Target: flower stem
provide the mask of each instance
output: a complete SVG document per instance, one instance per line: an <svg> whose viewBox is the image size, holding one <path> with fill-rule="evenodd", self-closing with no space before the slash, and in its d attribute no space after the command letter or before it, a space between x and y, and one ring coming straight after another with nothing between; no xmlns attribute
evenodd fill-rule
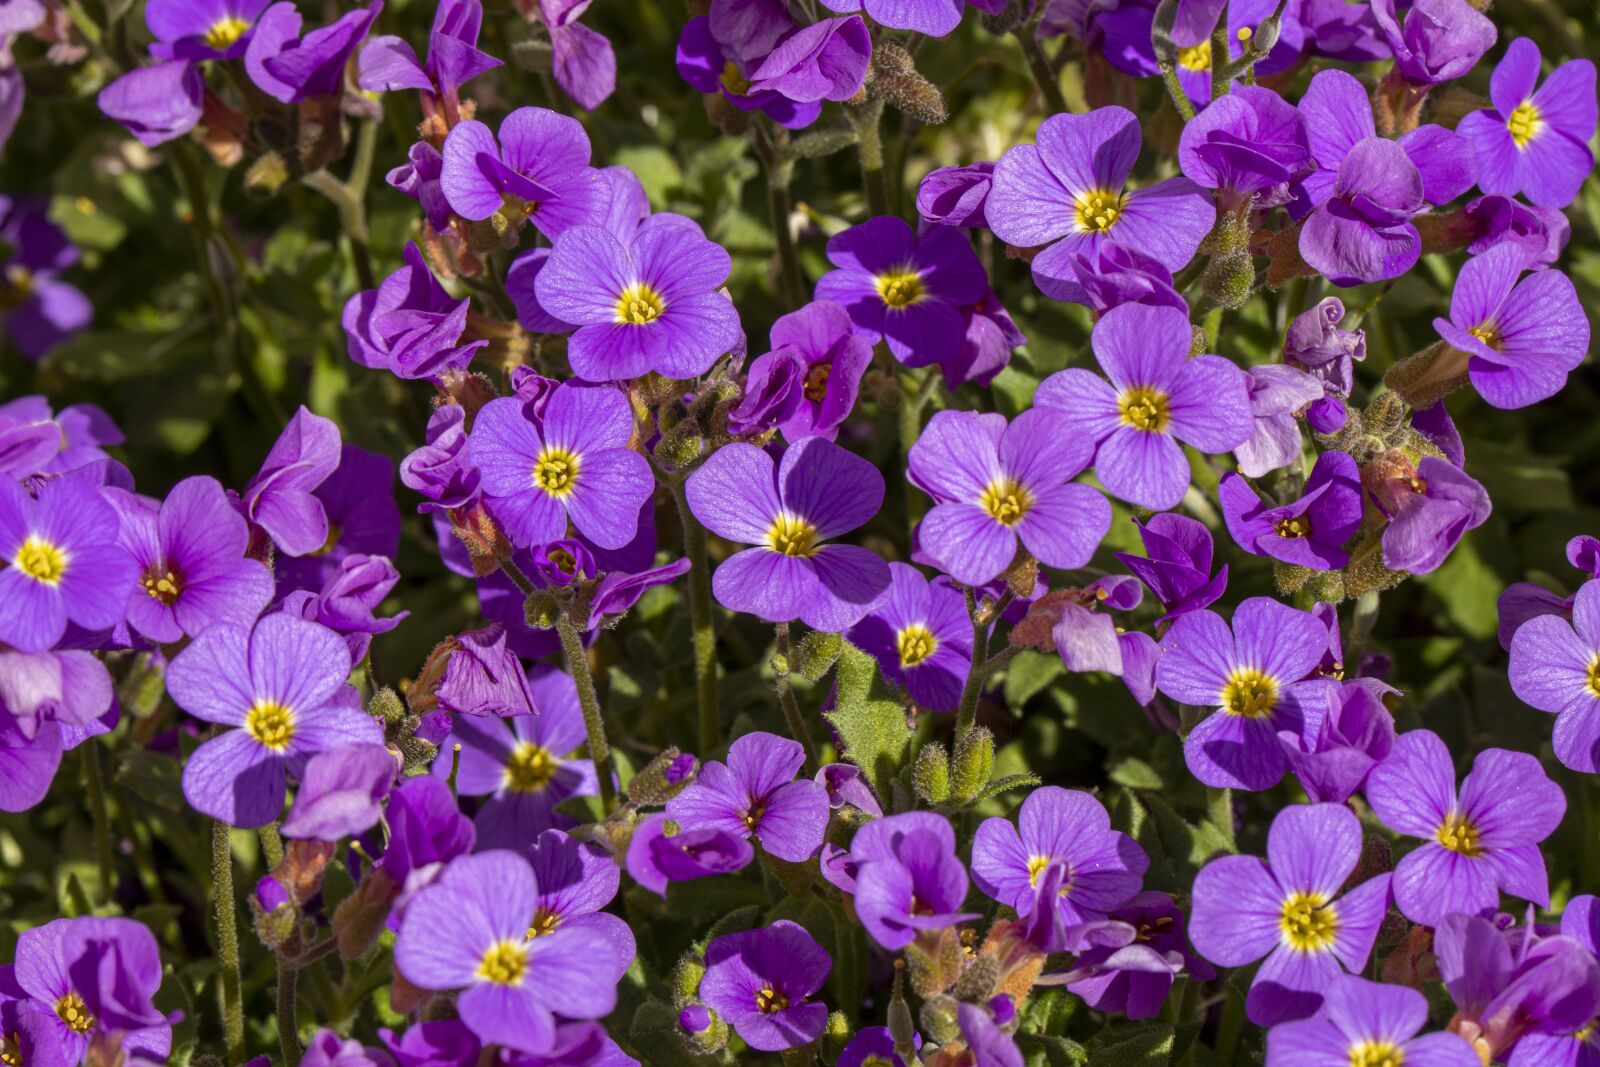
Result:
<svg viewBox="0 0 1600 1067"><path fill-rule="evenodd" d="M882 99L874 99L859 107L845 109L857 133L857 147L861 165L863 186L869 217L888 214L888 200L881 132L881 118L884 105Z"/></svg>
<svg viewBox="0 0 1600 1067"><path fill-rule="evenodd" d="M500 563L501 569L516 586L524 596L531 596L539 590L520 568L511 559L507 558Z"/></svg>
<svg viewBox="0 0 1600 1067"><path fill-rule="evenodd" d="M1069 109L1061 88L1059 78L1044 51L1036 34L1036 21L1031 20L1017 27L1014 34L1018 40L1032 76L1040 91L1050 114L1066 113Z"/></svg>
<svg viewBox="0 0 1600 1067"><path fill-rule="evenodd" d="M683 479L671 479L670 485L683 527L684 552L692 565L688 575L688 592L698 712L698 739L703 755L718 747L720 740L719 684L717 673L716 639L706 530L694 516L688 505Z"/></svg>
<svg viewBox="0 0 1600 1067"><path fill-rule="evenodd" d="M778 292L785 307L796 307L805 300L804 282L797 250L789 223L792 208L789 190L794 168L793 160L784 158L759 120L752 131L755 146L762 163L767 187L769 210L779 267Z"/></svg>
<svg viewBox="0 0 1600 1067"><path fill-rule="evenodd" d="M231 828L226 822L215 820L212 827L212 900L217 930L217 943L220 968L220 997L228 1059L233 1062L243 1060L245 1045L239 939L234 894Z"/></svg>
<svg viewBox="0 0 1600 1067"><path fill-rule="evenodd" d="M975 725L978 704L986 674L984 669L988 651L988 617L979 611L975 596L971 589L965 589L964 594L967 611L973 623L973 646L968 675L965 681L958 711L955 737L957 745Z"/></svg>
<svg viewBox="0 0 1600 1067"><path fill-rule="evenodd" d="M261 828L259 834L263 852L263 856L269 869L275 869L282 861L284 853L284 847L282 838L279 832L278 823L274 821Z"/></svg>
<svg viewBox="0 0 1600 1067"><path fill-rule="evenodd" d="M286 1066L299 1063L302 1052L298 1036L297 1011L297 968L294 963L279 956L277 963L277 1027L280 1046Z"/></svg>
<svg viewBox="0 0 1600 1067"><path fill-rule="evenodd" d="M572 621L569 613L564 606L557 616L557 630L569 672L575 683L586 729L588 751L595 769L604 814L608 815L615 810L617 801L614 787L609 747L594 684L582 638Z"/></svg>
<svg viewBox="0 0 1600 1067"><path fill-rule="evenodd" d="M364 205L366 191L375 155L377 125L372 121L363 121L359 128L354 159L349 179L343 182L325 170L319 170L302 178L304 183L322 194L337 207L345 234L350 243L353 264L362 289L375 289L377 284L370 254L370 238Z"/></svg>
<svg viewBox="0 0 1600 1067"><path fill-rule="evenodd" d="M909 469L909 454L920 435L922 426L921 415L934 391L932 382L937 368L929 367L904 372L900 377L901 399L898 417L898 427L902 464ZM907 537L916 525L919 515L921 494L908 478L904 480Z"/></svg>
<svg viewBox="0 0 1600 1067"><path fill-rule="evenodd" d="M776 654L773 662L778 695L791 735L802 744L806 754L806 762L802 773L808 776L815 771L817 764L810 727L801 710L792 688L790 672L790 635L788 622L778 622L776 626Z"/></svg>
<svg viewBox="0 0 1600 1067"><path fill-rule="evenodd" d="M100 763L99 746L92 742L82 746L87 796L92 822L99 877L98 903L108 903L113 891L113 854L104 777Z"/></svg>
<svg viewBox="0 0 1600 1067"><path fill-rule="evenodd" d="M1160 65L1161 75L1175 108L1186 123L1197 114L1177 74L1176 68L1171 62L1163 61Z"/></svg>

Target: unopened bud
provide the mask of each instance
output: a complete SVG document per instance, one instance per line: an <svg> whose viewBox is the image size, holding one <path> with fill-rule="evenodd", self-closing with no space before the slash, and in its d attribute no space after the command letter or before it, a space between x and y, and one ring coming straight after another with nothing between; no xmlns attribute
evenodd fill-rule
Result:
<svg viewBox="0 0 1600 1067"><path fill-rule="evenodd" d="M1203 276L1202 283L1204 293L1215 305L1230 309L1237 309L1247 302L1254 288L1256 274L1253 259L1247 251L1234 251L1215 255L1209 260Z"/></svg>
<svg viewBox="0 0 1600 1067"><path fill-rule="evenodd" d="M851 1027L848 1017L841 1011L832 1011L829 1016L826 1027L821 1038L821 1049L824 1061L830 1063L836 1060L851 1038Z"/></svg>
<svg viewBox="0 0 1600 1067"><path fill-rule="evenodd" d="M812 631L793 646L793 659L791 668L794 673L812 682L817 682L830 670L840 654L841 639L838 633Z"/></svg>
<svg viewBox="0 0 1600 1067"><path fill-rule="evenodd" d="M501 563L511 558L513 548L479 500L463 508L452 509L449 513L452 531L468 552L474 573L481 577L500 569Z"/></svg>
<svg viewBox="0 0 1600 1067"><path fill-rule="evenodd" d="M960 1033L958 1018L958 1001L950 996L941 995L932 997L925 1001L919 1014L921 1027L927 1037L937 1044L942 1045L959 1039Z"/></svg>
<svg viewBox="0 0 1600 1067"><path fill-rule="evenodd" d="M537 590L528 595L524 603L524 619L531 628L539 630L549 630L555 627L562 608L555 594L545 590Z"/></svg>
<svg viewBox="0 0 1600 1067"><path fill-rule="evenodd" d="M974 1002L987 1000L994 994L1000 971L1000 961L995 955L980 955L971 962L955 986L954 994L957 999Z"/></svg>
<svg viewBox="0 0 1600 1067"><path fill-rule="evenodd" d="M946 103L938 88L919 72L909 51L896 41L884 40L877 44L872 57L874 74L872 91L890 105L916 120L928 124L943 123L948 115Z"/></svg>
<svg viewBox="0 0 1600 1067"><path fill-rule="evenodd" d="M786 150L786 155L792 158L819 158L839 152L855 144L857 137L853 127L846 126L810 131L792 139Z"/></svg>
<svg viewBox="0 0 1600 1067"><path fill-rule="evenodd" d="M950 767L948 754L944 746L936 742L931 742L923 747L917 758L914 773L914 786L918 797L928 804L945 804L950 799Z"/></svg>
<svg viewBox="0 0 1600 1067"><path fill-rule="evenodd" d="M683 470L695 464L705 452L706 443L697 424L691 420L684 420L662 435L653 450L656 458L670 470Z"/></svg>
<svg viewBox="0 0 1600 1067"><path fill-rule="evenodd" d="M673 972L673 987L675 1004L681 1008L695 1002L698 995L700 983L706 971L703 959L697 954L690 952L683 955L679 960Z"/></svg>
<svg viewBox="0 0 1600 1067"><path fill-rule="evenodd" d="M288 164L279 152L267 152L261 156L248 168L244 180L245 193L254 199L269 199L277 194L290 177Z"/></svg>
<svg viewBox="0 0 1600 1067"><path fill-rule="evenodd" d="M400 723L407 717L408 711L396 692L391 687L385 686L377 691L368 703L369 714L390 724Z"/></svg>
<svg viewBox="0 0 1600 1067"><path fill-rule="evenodd" d="M954 755L952 771L951 794L953 800L964 804L974 799L989 781L994 759L994 738L987 728L978 726L972 728L959 741Z"/></svg>
<svg viewBox="0 0 1600 1067"><path fill-rule="evenodd" d="M682 753L674 746L660 753L643 769L630 780L627 788L629 799L634 805L647 807L662 806L685 787L691 779L696 761L692 755Z"/></svg>

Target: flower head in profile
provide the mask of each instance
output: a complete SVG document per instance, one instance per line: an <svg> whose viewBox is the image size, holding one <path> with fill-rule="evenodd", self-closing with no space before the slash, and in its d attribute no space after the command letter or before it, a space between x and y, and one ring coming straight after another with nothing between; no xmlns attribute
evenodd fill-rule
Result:
<svg viewBox="0 0 1600 1067"><path fill-rule="evenodd" d="M1236 86L1230 94L1210 103L1202 112L1184 126L1179 145L1179 162L1185 175L1202 187L1220 190L1223 209L1230 210L1249 199L1262 206L1285 203L1289 198L1289 186L1313 166L1305 122L1299 111L1273 90L1255 86Z"/></svg>
<svg viewBox="0 0 1600 1067"><path fill-rule="evenodd" d="M419 61L412 47L401 38L389 35L374 37L361 52L358 63L358 86L367 92L389 92L404 89L421 90L426 101L442 100L447 108L458 106L458 89L478 75L502 65L502 61L476 48L483 17L482 0L439 0L431 27L426 61Z"/></svg>
<svg viewBox="0 0 1600 1067"><path fill-rule="evenodd" d="M154 147L181 136L193 129L202 116L206 89L203 69L198 63L176 59L133 68L101 89L96 101L102 113L120 123L145 146Z"/></svg>
<svg viewBox="0 0 1600 1067"><path fill-rule="evenodd" d="M971 660L972 627L961 593L944 582L931 582L911 565L895 562L889 564L891 580L887 596L845 634L847 641L874 656L887 679L903 687L920 706L937 712L956 709Z"/></svg>
<svg viewBox="0 0 1600 1067"><path fill-rule="evenodd" d="M679 380L704 374L718 358L741 344L738 310L718 291L732 267L727 251L677 219L650 220L626 241L599 226L583 225L564 231L535 280L537 299L544 312L577 328L568 341L567 355L576 376L596 382L632 379L651 371Z"/></svg>
<svg viewBox="0 0 1600 1067"><path fill-rule="evenodd" d="M391 791L399 769L396 759L385 746L376 744L353 744L323 751L307 761L298 789L280 831L287 837L334 841L364 832L377 825L382 817L382 803Z"/></svg>
<svg viewBox="0 0 1600 1067"><path fill-rule="evenodd" d="M1363 498L1358 467L1348 454L1331 450L1320 455L1298 500L1274 507L1261 499L1241 474L1225 475L1217 491L1227 526L1236 543L1247 552L1318 570L1333 570L1347 565L1349 557L1342 547L1360 527L1363 511Z"/></svg>
<svg viewBox="0 0 1600 1067"><path fill-rule="evenodd" d="M633 832L624 861L628 874L643 888L665 898L669 883L693 880L743 870L755 857L755 850L743 835L708 823L687 828L665 814L655 813L643 818Z"/></svg>
<svg viewBox="0 0 1600 1067"><path fill-rule="evenodd" d="M1114 556L1155 595L1165 613L1158 623L1165 623L1187 612L1202 609L1220 597L1227 586L1228 568L1225 564L1212 576L1213 541L1209 531L1200 521L1176 513L1164 512L1152 516L1145 522L1136 522L1147 554L1143 557L1120 551Z"/></svg>
<svg viewBox="0 0 1600 1067"><path fill-rule="evenodd" d="M388 370L403 379L437 378L448 371L463 370L487 340L462 341L471 301L452 299L435 277L415 243L408 243L403 250L404 265L385 278L377 289L358 292L345 304L342 320L350 359L365 367Z"/></svg>
<svg viewBox="0 0 1600 1067"><path fill-rule="evenodd" d="M809 999L822 988L832 967L828 954L803 927L787 919L769 925L712 939L705 950L705 973L698 992L705 1005L725 1020L753 1050L779 1051L807 1044L823 1034L829 1012L824 1004Z"/></svg>
<svg viewBox="0 0 1600 1067"><path fill-rule="evenodd" d="M1429 730L1414 730L1399 736L1389 756L1369 773L1364 793L1375 814L1389 829L1424 842L1398 861L1395 870L1395 901L1401 912L1414 922L1435 927L1452 913L1473 914L1498 906L1501 891L1548 907L1548 876L1538 844L1555 830L1567 810L1563 790L1547 776L1535 756L1496 748L1483 749L1457 791L1453 759L1445 742Z"/></svg>
<svg viewBox="0 0 1600 1067"><path fill-rule="evenodd" d="M1304 705L1304 721L1299 735L1280 733L1291 771L1314 803L1343 803L1363 786L1371 769L1388 756L1397 737L1393 716L1383 703L1383 695L1394 691L1374 678L1360 678L1326 688L1323 703Z"/></svg>
<svg viewBox="0 0 1600 1067"><path fill-rule="evenodd" d="M618 946L599 929L577 924L538 934L531 926L539 909L540 885L529 862L515 852L497 849L457 858L447 866L437 881L416 895L407 908L394 947L396 971L421 989L461 990L455 1001L459 1015L481 1040L535 1055L551 1051L557 1040L556 1018L585 1019L604 1017L615 1006Z"/></svg>
<svg viewBox="0 0 1600 1067"><path fill-rule="evenodd" d="M1303 442L1300 424L1302 415L1309 421L1309 409L1324 397L1326 390L1324 385L1308 373L1291 366L1280 364L1253 366L1245 371L1252 419L1252 435L1234 450L1239 472L1249 478L1259 478L1275 470L1290 466L1299 460Z"/></svg>
<svg viewBox="0 0 1600 1067"><path fill-rule="evenodd" d="M606 206L603 188L590 164L590 143L579 121L545 108L523 107L511 112L501 122L497 138L482 121L468 120L455 125L444 142L440 187L451 208L464 219L481 221L501 212L531 221L540 232L552 240L574 226L600 223Z"/></svg>
<svg viewBox="0 0 1600 1067"><path fill-rule="evenodd" d="M1354 363L1366 358L1366 338L1363 330L1346 330L1339 327L1346 314L1344 303L1336 297L1327 297L1297 316L1289 325L1284 341L1284 358L1286 363L1304 370L1321 383L1326 391L1341 396L1348 395L1354 387Z"/></svg>
<svg viewBox="0 0 1600 1067"><path fill-rule="evenodd" d="M1266 861L1249 855L1225 856L1206 865L1195 878L1190 935L1199 953L1222 967L1240 967L1266 957L1252 982L1246 1005L1250 1020L1264 1026L1308 1016L1320 1006L1325 993L1343 972L1360 973L1365 967L1390 900L1390 874L1381 874L1343 892L1361 857L1362 833L1358 818L1340 805L1316 804L1285 807L1274 819L1268 834Z"/></svg>
<svg viewBox="0 0 1600 1067"><path fill-rule="evenodd" d="M741 736L730 746L726 763L707 760L696 780L666 804L667 816L688 831L708 826L743 838L758 838L763 850L780 859L800 864L814 855L821 846L830 811L827 794L813 779L795 779L806 758L800 742L761 731Z"/></svg>
<svg viewBox="0 0 1600 1067"><path fill-rule="evenodd" d="M283 552L292 556L314 553L328 544L330 531L326 509L314 491L339 467L342 450L339 427L331 420L314 414L302 405L286 424L255 477L247 484L241 498L245 517L266 532Z"/></svg>
<svg viewBox="0 0 1600 1067"><path fill-rule="evenodd" d="M730 430L740 433L758 433L774 425L789 443L813 435L835 440L840 427L855 405L862 379L872 359L872 344L853 329L849 315L840 305L820 299L777 319L770 333L771 351L753 360L747 374L744 399L730 414Z"/></svg>
<svg viewBox="0 0 1600 1067"><path fill-rule="evenodd" d="M946 817L932 812L908 812L872 820L860 828L851 840L850 857L856 868L853 906L872 940L891 951L906 947L923 932L935 932L979 916L960 911L968 890L968 874L956 854L955 833Z"/></svg>
<svg viewBox="0 0 1600 1067"><path fill-rule="evenodd" d="M1379 984L1356 975L1338 975L1327 984L1321 1006L1313 1017L1275 1025L1267 1034L1266 1067L1293 1067L1308 1063L1346 1063L1360 1067L1379 1067L1386 1064L1416 1064L1422 1067L1482 1067L1477 1052L1456 1033L1418 1034L1428 1023L1428 1002L1422 993L1409 987Z"/></svg>
<svg viewBox="0 0 1600 1067"><path fill-rule="evenodd" d="M1523 195L1536 206L1561 208L1572 202L1594 165L1589 143L1595 131L1597 116L1595 65L1586 58L1562 63L1540 84L1541 55L1537 43L1523 36L1513 41L1490 78L1491 107L1466 115L1457 130L1472 143L1478 158L1478 185L1486 194Z"/></svg>
<svg viewBox="0 0 1600 1067"><path fill-rule="evenodd" d="M1417 0L1404 14L1398 13L1396 0L1372 0L1372 14L1379 31L1393 55L1397 71L1411 85L1427 87L1464 76L1494 44L1497 34L1494 23L1467 0Z"/></svg>
<svg viewBox="0 0 1600 1067"><path fill-rule="evenodd" d="M559 87L582 107L592 110L600 106L614 92L616 77L616 58L610 39L579 21L590 6L590 0L538 0L537 11L549 34L552 53L552 75Z"/></svg>
<svg viewBox="0 0 1600 1067"><path fill-rule="evenodd" d="M1382 512L1390 517L1389 524L1382 533L1383 563L1392 570L1427 574L1440 566L1467 531L1485 523L1492 507L1485 487L1446 460L1426 455L1412 468L1404 458L1369 466L1363 470L1363 484Z"/></svg>
<svg viewBox="0 0 1600 1067"><path fill-rule="evenodd" d="M924 221L942 225L985 229L988 225L985 208L995 164L984 161L967 165L941 167L929 172L919 184L916 201L919 214Z"/></svg>
<svg viewBox="0 0 1600 1067"><path fill-rule="evenodd" d="M245 67L251 81L264 92L283 103L296 104L313 98L339 95L343 91L345 69L381 9L382 0L373 0L364 8L353 9L326 26L301 34L302 18L292 2L277 2L268 7L258 21L245 52Z"/></svg>
<svg viewBox="0 0 1600 1067"><path fill-rule="evenodd" d="M1191 332L1187 315L1173 308L1126 303L1107 312L1094 327L1090 344L1109 381L1083 368L1068 368L1046 379L1035 394L1036 405L1062 412L1066 436L1060 444L1082 439L1096 443L1095 474L1109 492L1123 500L1156 510L1177 506L1189 486L1190 468L1179 441L1211 454L1239 448L1254 430L1244 372L1225 358L1213 355L1190 356Z"/></svg>
<svg viewBox="0 0 1600 1067"><path fill-rule="evenodd" d="M1172 272L1155 257L1123 246L1112 239L1071 255L1074 279L1047 280L1039 282L1048 295L1057 300L1085 305L1099 316L1124 303L1137 303L1171 307L1187 314L1188 304L1174 287Z"/></svg>
<svg viewBox="0 0 1600 1067"><path fill-rule="evenodd" d="M45 397L32 394L0 404L0 474L22 480L37 474L66 474L109 458L102 446L121 444L125 440L122 432L104 410L93 404L73 404L54 413Z"/></svg>
<svg viewBox="0 0 1600 1067"><path fill-rule="evenodd" d="M687 20L677 44L675 66L681 78L699 93L716 94L741 111L762 110L772 121L790 129L800 129L815 121L821 110L820 97L801 103L772 88L756 89L751 82L754 74L783 39L793 36L798 27L784 6L741 3L736 0L717 0L706 13Z"/></svg>
<svg viewBox="0 0 1600 1067"><path fill-rule="evenodd" d="M44 199L0 197L0 248L5 250L0 266L0 318L7 340L26 357L35 360L91 323L94 310L86 294L60 277L79 260L79 249L47 215L48 203Z"/></svg>
<svg viewBox="0 0 1600 1067"><path fill-rule="evenodd" d="M1066 988L1099 1012L1119 1012L1134 1020L1157 1016L1178 975L1185 972L1195 981L1206 981L1216 974L1207 962L1189 950L1184 915L1167 893L1144 892L1110 913L1104 928L1076 958L1066 982Z"/></svg>
<svg viewBox="0 0 1600 1067"><path fill-rule="evenodd" d="M895 359L909 366L924 366L955 357L961 348L966 331L960 308L978 303L987 290L987 276L966 234L950 227L933 227L918 235L899 217L879 216L830 237L826 254L835 268L817 282L815 298L834 302L846 308L858 331L873 342L884 340Z"/></svg>
<svg viewBox="0 0 1600 1067"><path fill-rule="evenodd" d="M737 442L720 448L686 480L687 499L694 516L712 532L732 542L753 545L720 563L712 578L716 599L730 610L750 613L770 623L798 619L815 629L839 632L858 622L889 587L889 568L879 557L864 548L827 542L869 521L881 506L884 490L883 476L867 461L821 437L807 437L790 446L776 465L769 453L753 445Z"/></svg>

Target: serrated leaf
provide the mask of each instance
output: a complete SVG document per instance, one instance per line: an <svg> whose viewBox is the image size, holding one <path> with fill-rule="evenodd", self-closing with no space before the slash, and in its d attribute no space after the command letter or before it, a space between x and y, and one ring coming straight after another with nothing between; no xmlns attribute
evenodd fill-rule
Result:
<svg viewBox="0 0 1600 1067"><path fill-rule="evenodd" d="M825 714L842 742L842 756L862 769L881 797L890 796L892 781L909 759L913 736L900 701L880 676L876 662L870 655L841 640L837 671L837 697L835 709Z"/></svg>

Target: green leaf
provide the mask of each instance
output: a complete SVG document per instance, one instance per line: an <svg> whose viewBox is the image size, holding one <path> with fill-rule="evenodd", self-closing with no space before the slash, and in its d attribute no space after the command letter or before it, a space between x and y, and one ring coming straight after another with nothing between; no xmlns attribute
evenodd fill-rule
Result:
<svg viewBox="0 0 1600 1067"><path fill-rule="evenodd" d="M1147 763L1140 759L1130 757L1122 760L1112 767L1109 773L1110 779L1117 784L1136 789L1157 790L1161 789L1164 783L1160 775Z"/></svg>
<svg viewBox="0 0 1600 1067"><path fill-rule="evenodd" d="M842 755L862 769L882 798L892 795L891 783L910 756L913 735L900 701L880 676L876 662L871 656L841 640L837 672L838 681L836 707L825 715L842 741Z"/></svg>
<svg viewBox="0 0 1600 1067"><path fill-rule="evenodd" d="M1096 1067L1168 1067L1175 1042L1175 1032L1171 1026L1150 1027L1121 1039L1114 1037L1115 1031L1108 1032L1089 1045L1090 1061Z"/></svg>
<svg viewBox="0 0 1600 1067"><path fill-rule="evenodd" d="M181 764L173 758L143 748L130 748L120 752L114 776L116 784L129 791L143 801L174 812L182 810Z"/></svg>
<svg viewBox="0 0 1600 1067"><path fill-rule="evenodd" d="M1059 656L1029 650L1021 653L1005 667L1004 693L1007 704L1013 707L1020 707L1043 690L1066 670Z"/></svg>

